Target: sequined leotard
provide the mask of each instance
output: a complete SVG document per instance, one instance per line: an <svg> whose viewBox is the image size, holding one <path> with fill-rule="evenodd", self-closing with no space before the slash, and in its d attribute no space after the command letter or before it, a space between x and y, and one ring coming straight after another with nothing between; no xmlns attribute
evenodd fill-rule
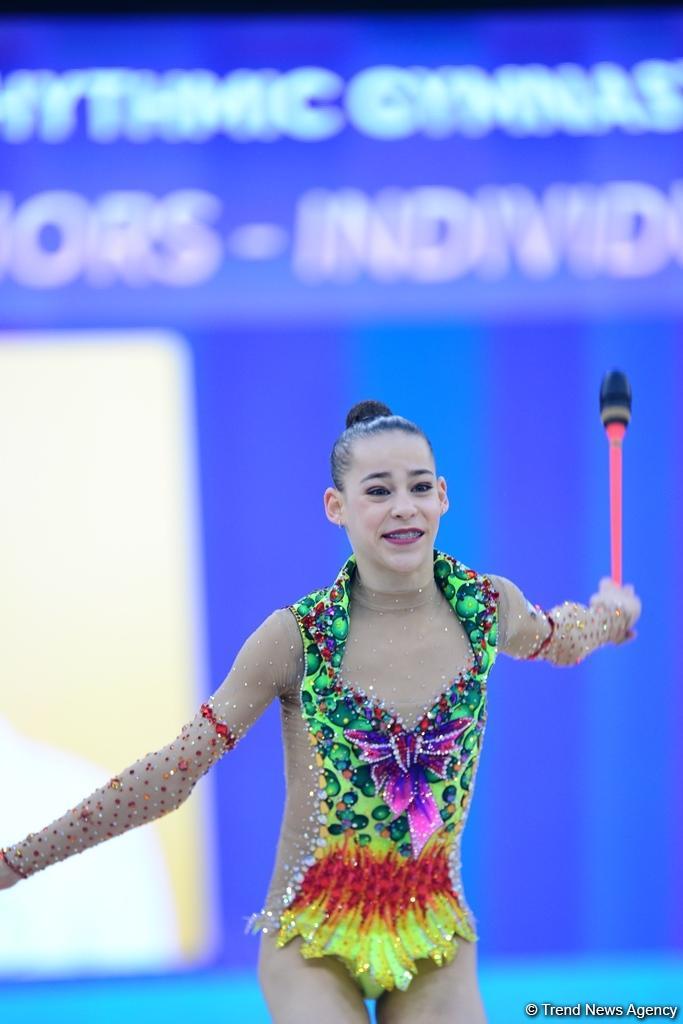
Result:
<svg viewBox="0 0 683 1024"><path fill-rule="evenodd" d="M472 795L487 714L487 678L499 650L519 658L543 657L559 665L574 664L602 643L622 641L628 625L617 610L566 602L546 612L530 604L515 585L503 577L479 574L435 548L433 586L388 594L368 589L359 577L354 554L349 557L332 584L272 613L243 645L226 679L172 743L129 766L57 821L1 852L9 865L23 877L181 806L203 774L237 742L276 696L280 698L287 779L287 799L273 875L264 907L250 918L246 930L272 932L281 947L298 935L304 957L340 957L366 997L410 985L421 957L443 965L455 956L459 938L477 940L476 923L464 896L460 874L460 841Z"/></svg>

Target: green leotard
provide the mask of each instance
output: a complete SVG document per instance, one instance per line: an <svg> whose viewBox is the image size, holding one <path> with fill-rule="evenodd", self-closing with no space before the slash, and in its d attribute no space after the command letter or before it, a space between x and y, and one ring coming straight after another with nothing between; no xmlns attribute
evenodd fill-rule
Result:
<svg viewBox="0 0 683 1024"><path fill-rule="evenodd" d="M325 842L315 847L315 853L280 920L277 943L281 946L300 934L304 957L339 956L369 998L395 987L406 989L415 975L417 958L431 957L438 965L453 959L459 935L473 942L477 934L459 882L459 841L470 803L486 719L486 682L496 656L497 594L490 581L448 555L434 549L434 578L466 632L473 652L473 668L452 679L410 732L393 710L338 678L349 628L350 587L357 561L350 555L331 588L314 591L291 606L303 638L307 666L301 686L301 706L319 769Z"/></svg>

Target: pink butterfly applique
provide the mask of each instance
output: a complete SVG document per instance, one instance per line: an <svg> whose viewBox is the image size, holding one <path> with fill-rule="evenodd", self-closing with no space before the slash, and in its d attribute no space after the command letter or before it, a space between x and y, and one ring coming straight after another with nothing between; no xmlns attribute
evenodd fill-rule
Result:
<svg viewBox="0 0 683 1024"><path fill-rule="evenodd" d="M424 730L407 731L398 723L393 725L390 732L369 731L354 729L344 730L344 736L359 749L361 758L372 765L370 772L378 794L382 796L396 817L407 810L414 857L417 857L429 838L443 823L424 769L429 769L443 779L447 778L446 766L461 737L473 720L470 716L461 718Z"/></svg>

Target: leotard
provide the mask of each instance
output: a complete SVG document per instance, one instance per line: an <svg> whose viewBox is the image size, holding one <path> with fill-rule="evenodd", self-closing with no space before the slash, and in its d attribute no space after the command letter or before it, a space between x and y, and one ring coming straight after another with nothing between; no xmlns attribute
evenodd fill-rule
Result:
<svg viewBox="0 0 683 1024"><path fill-rule="evenodd" d="M347 559L333 583L271 613L243 644L225 680L172 742L129 766L56 821L0 853L22 878L175 809L185 801L201 776L240 740L274 698L279 697L284 739L287 797L273 874L264 907L250 917L245 930L271 932L280 947L299 935L303 957L338 956L367 998L393 988L406 989L417 972L416 961L429 956L438 966L453 959L460 939L477 940L476 922L464 896L460 871L460 842L472 796L487 715L487 678L499 650L518 658L544 658L558 665L572 665L601 644L623 640L628 624L619 609L565 602L547 612L531 604L509 579L472 570L448 554L434 548L432 585L388 594L369 589L360 578L354 554Z"/></svg>

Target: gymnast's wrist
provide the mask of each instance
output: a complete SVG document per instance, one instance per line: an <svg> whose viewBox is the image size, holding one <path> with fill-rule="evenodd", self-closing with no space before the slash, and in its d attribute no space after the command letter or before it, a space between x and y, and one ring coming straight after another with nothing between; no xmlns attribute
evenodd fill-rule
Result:
<svg viewBox="0 0 683 1024"><path fill-rule="evenodd" d="M10 861L5 848L0 848L0 888L8 888L22 880L28 877Z"/></svg>
<svg viewBox="0 0 683 1024"><path fill-rule="evenodd" d="M606 616L606 638L608 642L618 645L627 641L634 636L631 626L634 616L630 615L625 607L621 605L608 604L601 601L594 600L590 602L592 609Z"/></svg>

